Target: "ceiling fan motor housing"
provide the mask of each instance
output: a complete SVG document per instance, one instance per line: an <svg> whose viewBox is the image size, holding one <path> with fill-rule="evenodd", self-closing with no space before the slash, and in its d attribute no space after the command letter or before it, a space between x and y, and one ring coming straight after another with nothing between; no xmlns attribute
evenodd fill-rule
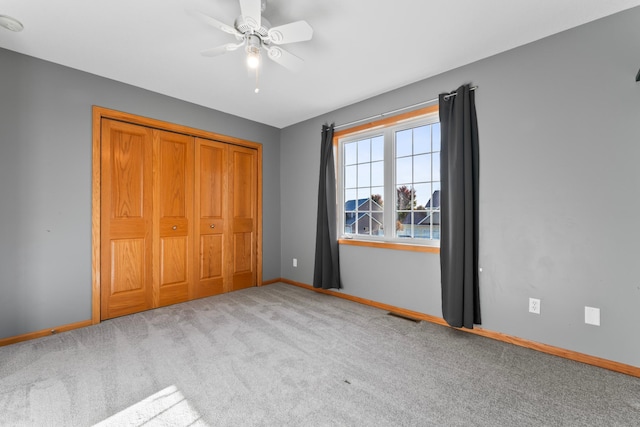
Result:
<svg viewBox="0 0 640 427"><path fill-rule="evenodd" d="M268 32L271 27L270 23L262 16L260 28L256 29L242 16L239 16L235 21L234 25L237 30L246 38L247 35L254 35L260 38L261 41L265 42L265 39L268 39Z"/></svg>

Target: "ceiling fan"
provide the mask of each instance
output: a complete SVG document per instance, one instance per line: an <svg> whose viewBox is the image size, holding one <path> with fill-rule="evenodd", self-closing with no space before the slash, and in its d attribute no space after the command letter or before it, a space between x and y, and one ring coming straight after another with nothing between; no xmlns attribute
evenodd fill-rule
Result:
<svg viewBox="0 0 640 427"><path fill-rule="evenodd" d="M235 36L237 41L201 51L202 56L214 57L229 52L244 48L247 55L247 65L252 69L257 69L260 64L261 52L265 51L270 59L288 69L295 71L300 70L304 63L302 59L282 49L279 45L310 40L313 34L313 29L306 21L302 20L279 26L274 27L261 15L266 6L266 0L239 0L241 14L235 21L233 25L228 25L214 18L200 12L194 12L208 24L224 32Z"/></svg>

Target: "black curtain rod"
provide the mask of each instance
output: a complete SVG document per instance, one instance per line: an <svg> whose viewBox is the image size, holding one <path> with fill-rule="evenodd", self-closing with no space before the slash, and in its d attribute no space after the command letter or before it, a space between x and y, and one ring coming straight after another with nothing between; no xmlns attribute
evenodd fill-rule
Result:
<svg viewBox="0 0 640 427"><path fill-rule="evenodd" d="M363 122L370 121L374 119L382 118L386 116L395 114L406 110L413 109L420 106L430 104L438 101L440 97L437 97L432 99L414 104L404 107L383 113L365 118L346 123L339 125L334 126L334 129L351 126L352 125ZM457 95L457 92L452 92L444 96L445 100L453 96ZM474 86L469 89L472 90L476 90L479 86Z"/></svg>

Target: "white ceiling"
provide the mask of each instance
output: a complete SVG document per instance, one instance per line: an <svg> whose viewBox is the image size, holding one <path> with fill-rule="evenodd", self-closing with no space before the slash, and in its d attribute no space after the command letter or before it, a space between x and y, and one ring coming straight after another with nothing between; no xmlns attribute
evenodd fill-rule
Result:
<svg viewBox="0 0 640 427"><path fill-rule="evenodd" d="M4 0L0 4L0 15L9 15L21 21L26 29L16 34L0 27L0 46L12 50L280 128L311 118L336 109L625 9L640 5L640 0L269 0L264 15L275 26L303 19L314 28L312 41L286 45L284 49L306 60L302 71L294 73L268 60L264 61L259 83L260 93L254 94L255 77L249 76L241 50L213 58L201 57L200 50L235 41L233 37L207 25L187 13L185 9L196 9L231 25L240 13L238 0Z"/></svg>

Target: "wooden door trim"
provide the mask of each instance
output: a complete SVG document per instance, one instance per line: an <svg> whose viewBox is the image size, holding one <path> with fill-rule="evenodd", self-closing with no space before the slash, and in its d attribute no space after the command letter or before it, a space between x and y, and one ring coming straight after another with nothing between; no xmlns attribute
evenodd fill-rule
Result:
<svg viewBox="0 0 640 427"><path fill-rule="evenodd" d="M100 323L101 309L100 305L101 287L100 279L101 239L100 227L101 221L101 123L103 118L121 121L148 127L155 129L173 132L191 136L255 149L258 155L257 164L258 191L257 196L256 277L256 286L262 286L262 270L263 266L262 247L262 187L263 183L262 176L262 144L216 133L132 114L93 105L92 112L92 226L91 232L92 240L92 316L91 320L92 324Z"/></svg>

